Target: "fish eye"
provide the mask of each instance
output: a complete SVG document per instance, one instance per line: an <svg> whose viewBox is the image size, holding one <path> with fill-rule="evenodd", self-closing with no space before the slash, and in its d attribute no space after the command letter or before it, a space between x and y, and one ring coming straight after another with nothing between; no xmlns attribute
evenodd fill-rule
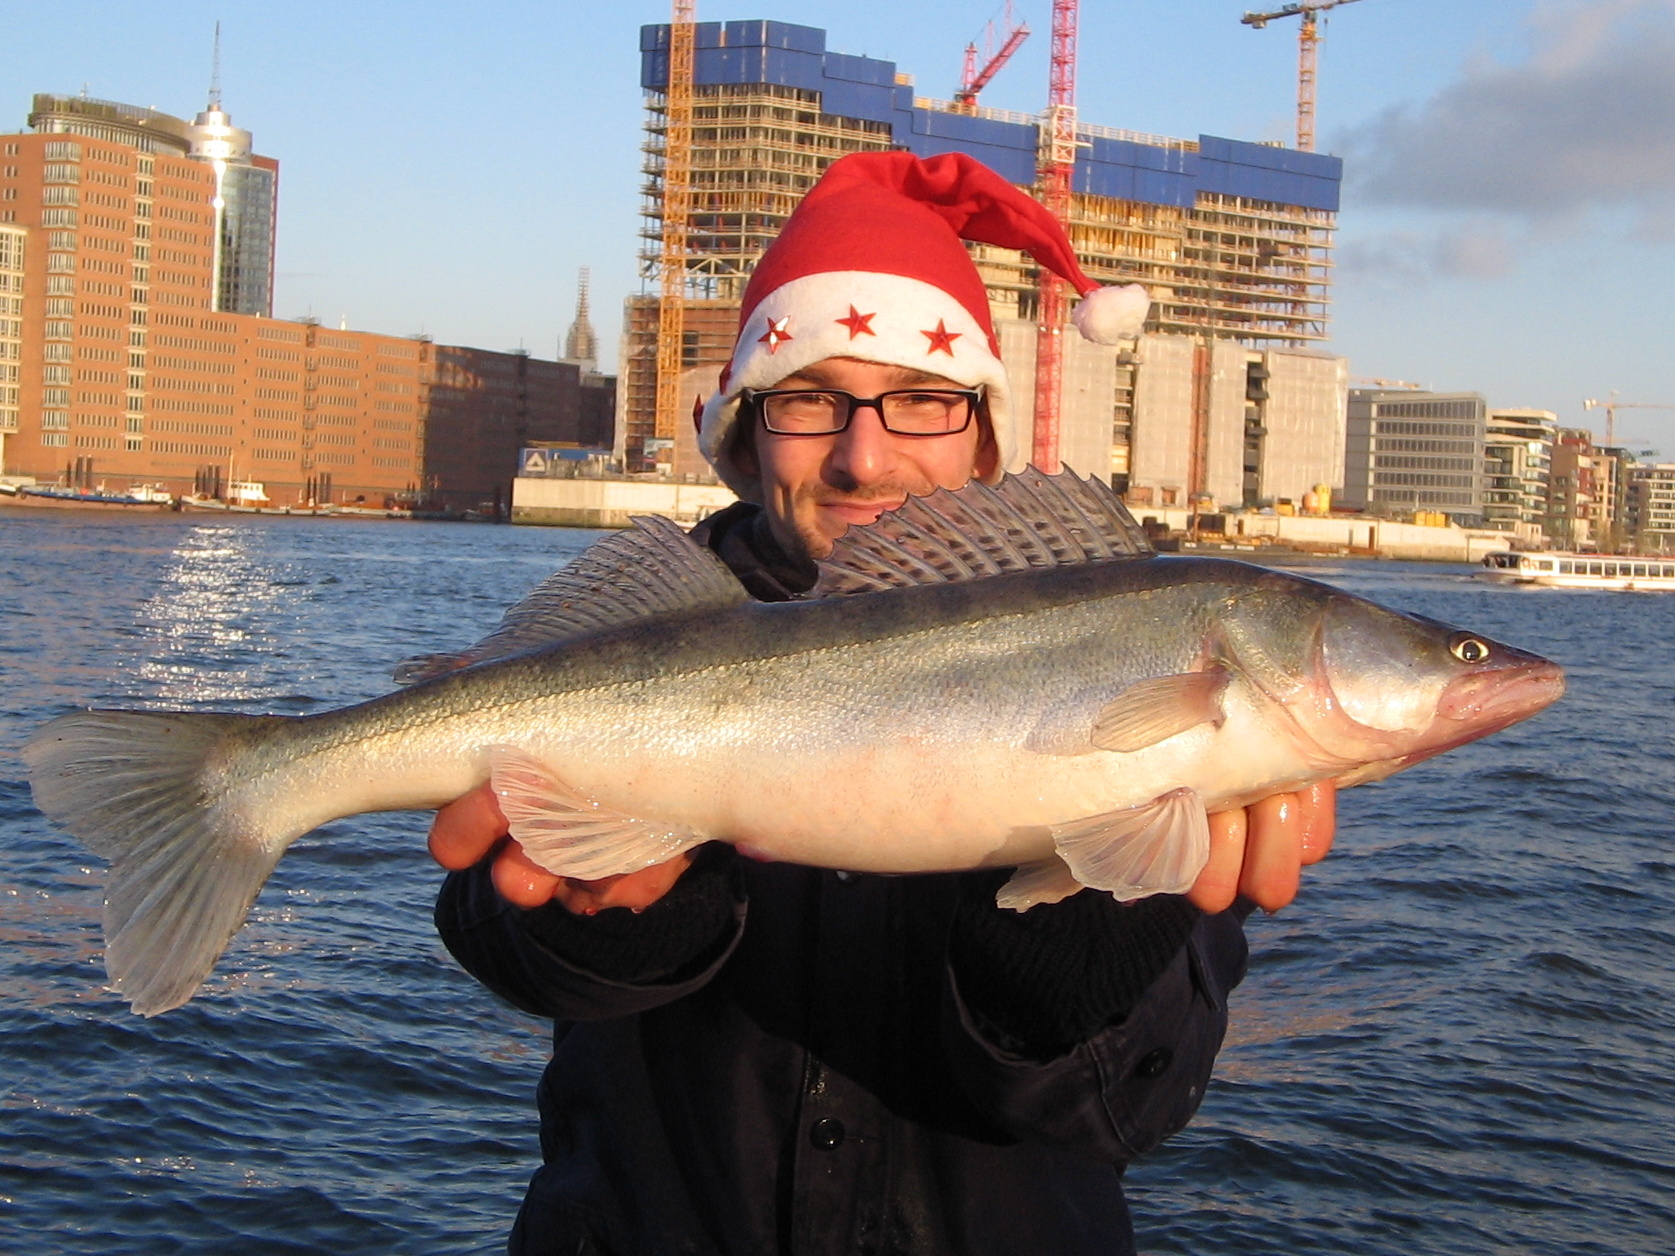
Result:
<svg viewBox="0 0 1675 1256"><path fill-rule="evenodd" d="M1450 651L1457 659L1469 664L1485 661L1490 656L1490 646L1480 639L1467 636L1455 640L1450 647Z"/></svg>

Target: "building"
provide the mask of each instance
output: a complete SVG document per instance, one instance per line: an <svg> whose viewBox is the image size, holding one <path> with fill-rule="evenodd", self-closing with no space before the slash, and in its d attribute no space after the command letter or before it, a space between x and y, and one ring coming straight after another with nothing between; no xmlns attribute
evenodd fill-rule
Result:
<svg viewBox="0 0 1675 1256"><path fill-rule="evenodd" d="M1331 156L1208 136L1182 141L1083 124L1068 229L1084 270L1097 281L1146 283L1155 300L1145 339L1127 352L1066 339L1060 451L1065 464L1160 498L1200 481L1221 501L1261 500L1310 479L1336 484L1340 474L1345 382L1341 362L1305 348L1326 339L1331 250L1342 162ZM732 348L740 299L752 268L806 191L833 160L852 152L902 148L924 157L954 151L969 153L1021 186L1034 186L1041 131L1038 117L920 97L893 62L829 52L823 30L780 22L738 21L697 24L687 306L683 351L687 393L710 388ZM631 297L625 312L618 450L629 469L702 474L686 423L656 431L657 296ZM1033 396L1037 275L1033 260L1015 251L972 245L1017 397ZM642 27L642 87L647 93L642 271L655 277L660 259L669 26ZM1251 369L1269 383L1265 399L1247 399ZM1309 465L1286 466L1287 451L1306 446Z"/></svg>
<svg viewBox="0 0 1675 1256"><path fill-rule="evenodd" d="M155 110L75 97L35 96L30 133L0 136L0 473L112 487L157 483L175 492L214 491L234 478L261 482L273 502L424 502L457 510L506 510L520 447L532 441L609 443L615 381L581 365L271 318L277 162L253 154L250 134L234 127L216 98L191 124Z"/></svg>
<svg viewBox="0 0 1675 1256"><path fill-rule="evenodd" d="M1487 527L1512 533L1528 544L1539 546L1544 542L1552 451L1557 437L1558 417L1550 411L1530 409L1500 409L1487 412L1485 442L1484 523Z"/></svg>
<svg viewBox="0 0 1675 1256"><path fill-rule="evenodd" d="M1478 393L1434 393L1417 390L1353 389L1349 391L1342 503L1386 516L1422 511L1443 513L1463 526L1476 526L1484 516L1486 400Z"/></svg>
<svg viewBox="0 0 1675 1256"><path fill-rule="evenodd" d="M25 286L24 279L28 234L22 227L0 223L0 470L4 467L6 442L19 428L20 381L23 356L23 307Z"/></svg>
<svg viewBox="0 0 1675 1256"><path fill-rule="evenodd" d="M1634 466L1629 477L1627 531L1632 535L1635 552L1643 554L1675 554L1675 462Z"/></svg>

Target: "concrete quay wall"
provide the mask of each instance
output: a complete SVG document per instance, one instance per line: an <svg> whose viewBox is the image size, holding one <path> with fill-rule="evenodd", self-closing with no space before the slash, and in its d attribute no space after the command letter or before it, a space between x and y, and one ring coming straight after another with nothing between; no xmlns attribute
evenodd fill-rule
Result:
<svg viewBox="0 0 1675 1256"><path fill-rule="evenodd" d="M628 527L634 515L661 516L689 526L735 502L737 496L724 486L627 479L517 477L513 483L511 522L515 524L577 527L603 529Z"/></svg>
<svg viewBox="0 0 1675 1256"><path fill-rule="evenodd" d="M1386 559L1475 563L1491 551L1508 549L1513 537L1508 533L1482 529L1424 526L1361 516L1288 516L1253 514L1228 514L1226 518L1226 537L1230 542L1259 537L1305 549L1336 548ZM1173 530L1186 531L1190 516L1186 510L1160 510L1141 508L1134 513L1142 519L1155 518Z"/></svg>

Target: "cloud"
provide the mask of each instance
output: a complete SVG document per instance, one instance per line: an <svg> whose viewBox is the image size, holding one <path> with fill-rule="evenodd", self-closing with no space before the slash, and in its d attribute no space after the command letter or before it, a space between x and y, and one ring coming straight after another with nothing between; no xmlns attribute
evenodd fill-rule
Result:
<svg viewBox="0 0 1675 1256"><path fill-rule="evenodd" d="M1346 278L1372 278L1418 285L1438 278L1495 279L1514 270L1522 244L1500 221L1474 220L1432 231L1403 230L1346 236L1336 250L1336 262Z"/></svg>
<svg viewBox="0 0 1675 1256"><path fill-rule="evenodd" d="M1473 62L1458 80L1418 106L1396 108L1349 134L1343 146L1352 197L1368 205L1501 215L1533 222L1605 208L1627 208L1645 215L1644 231L1655 238L1671 230L1667 200L1675 191L1675 0L1575 0L1541 9L1531 19L1534 49L1524 63ZM1468 268L1475 263L1469 249L1457 261Z"/></svg>

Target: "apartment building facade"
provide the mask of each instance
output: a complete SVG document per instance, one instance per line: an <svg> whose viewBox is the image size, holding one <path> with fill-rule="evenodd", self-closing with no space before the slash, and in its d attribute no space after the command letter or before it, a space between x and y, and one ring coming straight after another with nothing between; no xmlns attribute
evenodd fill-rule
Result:
<svg viewBox="0 0 1675 1256"><path fill-rule="evenodd" d="M1527 543L1538 544L1543 540L1548 504L1552 453L1559 427L1556 413L1534 409L1497 409L1487 412L1485 427L1485 479L1483 493L1484 526L1512 533Z"/></svg>
<svg viewBox="0 0 1675 1256"><path fill-rule="evenodd" d="M1415 511L1440 512L1463 524L1477 524L1484 517L1487 405L1478 393L1435 393L1416 390L1350 389L1348 401L1342 504L1375 513L1398 514Z"/></svg>

